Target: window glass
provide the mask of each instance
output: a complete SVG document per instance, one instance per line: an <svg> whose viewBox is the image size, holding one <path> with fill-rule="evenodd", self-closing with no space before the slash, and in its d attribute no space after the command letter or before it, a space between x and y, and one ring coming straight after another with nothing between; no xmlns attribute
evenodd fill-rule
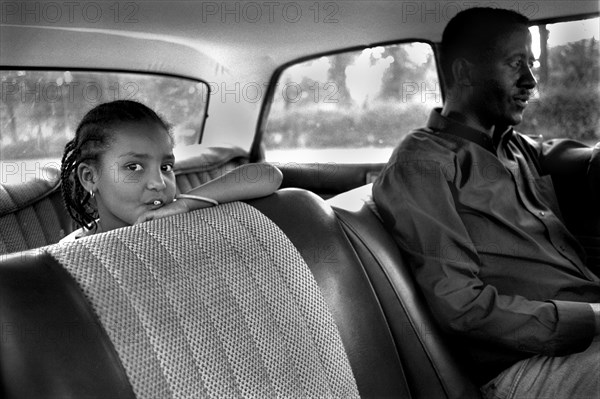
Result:
<svg viewBox="0 0 600 399"><path fill-rule="evenodd" d="M600 25L599 17L590 19L536 26L531 27L533 50L537 60L534 70L538 85L535 99L531 101L525 112L524 121L516 128L526 134L543 135L544 138L564 137L576 139L590 144L600 140L600 53L599 49Z"/></svg>
<svg viewBox="0 0 600 399"><path fill-rule="evenodd" d="M208 88L205 83L188 79L146 74L75 71L21 70L0 70L1 89L0 110L0 150L1 182L22 181L28 175L36 175L48 167L59 168L64 146L74 135L77 125L87 111L104 102L127 99L139 101L153 109L171 125L176 145L198 144L204 120Z"/></svg>
<svg viewBox="0 0 600 399"><path fill-rule="evenodd" d="M441 106L442 102L433 52L429 44L421 43L406 43L397 45L381 46L327 56L293 65L283 72L277 85L264 136L265 156L268 161L289 162L386 162L394 148L402 137L411 130L424 124L432 107Z"/></svg>

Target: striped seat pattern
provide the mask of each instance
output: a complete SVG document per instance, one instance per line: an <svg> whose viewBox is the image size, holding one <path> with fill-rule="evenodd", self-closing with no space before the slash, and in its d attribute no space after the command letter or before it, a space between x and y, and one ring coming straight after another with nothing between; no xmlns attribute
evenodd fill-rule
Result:
<svg viewBox="0 0 600 399"><path fill-rule="evenodd" d="M49 247L49 251L78 282L115 347L138 398L262 397L286 397L355 398L359 396L355 380L337 328L310 270L291 242L273 222L251 206L236 202L154 221Z"/></svg>

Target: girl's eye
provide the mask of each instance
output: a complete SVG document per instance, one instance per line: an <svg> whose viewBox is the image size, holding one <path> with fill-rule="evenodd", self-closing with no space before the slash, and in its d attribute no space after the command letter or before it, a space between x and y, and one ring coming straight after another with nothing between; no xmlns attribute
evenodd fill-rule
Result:
<svg viewBox="0 0 600 399"><path fill-rule="evenodd" d="M126 165L126 168L131 171L139 171L143 170L143 167L139 164L128 164L130 165Z"/></svg>
<svg viewBox="0 0 600 399"><path fill-rule="evenodd" d="M173 170L173 165L171 164L167 164L162 166L162 170L165 172L172 172Z"/></svg>

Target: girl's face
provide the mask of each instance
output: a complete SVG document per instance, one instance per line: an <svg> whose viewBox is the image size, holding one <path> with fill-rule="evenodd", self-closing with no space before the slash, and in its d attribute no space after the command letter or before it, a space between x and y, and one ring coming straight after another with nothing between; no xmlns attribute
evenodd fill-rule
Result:
<svg viewBox="0 0 600 399"><path fill-rule="evenodd" d="M109 149L102 154L96 172L93 188L102 230L106 231L134 224L138 217L147 211L157 209L173 201L176 193L176 184L173 169L174 160L171 138L166 130L157 123L126 123L115 128L113 141Z"/></svg>

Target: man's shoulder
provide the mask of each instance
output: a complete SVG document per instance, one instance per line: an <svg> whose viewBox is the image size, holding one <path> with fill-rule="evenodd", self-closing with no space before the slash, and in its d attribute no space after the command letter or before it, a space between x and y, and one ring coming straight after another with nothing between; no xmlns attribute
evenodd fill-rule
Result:
<svg viewBox="0 0 600 399"><path fill-rule="evenodd" d="M444 162L455 157L456 153L461 147L461 143L454 139L451 135L434 131L428 128L420 128L414 130L406 135L397 146L390 160L391 161L419 159Z"/></svg>
<svg viewBox="0 0 600 399"><path fill-rule="evenodd" d="M436 132L426 128L414 130L405 136L393 152L388 162L380 174L375 184L377 186L382 184L385 179L409 181L416 179L423 183L425 178L431 178L437 181L443 176L444 179L452 179L456 172L455 168L457 156L457 144L450 135Z"/></svg>

